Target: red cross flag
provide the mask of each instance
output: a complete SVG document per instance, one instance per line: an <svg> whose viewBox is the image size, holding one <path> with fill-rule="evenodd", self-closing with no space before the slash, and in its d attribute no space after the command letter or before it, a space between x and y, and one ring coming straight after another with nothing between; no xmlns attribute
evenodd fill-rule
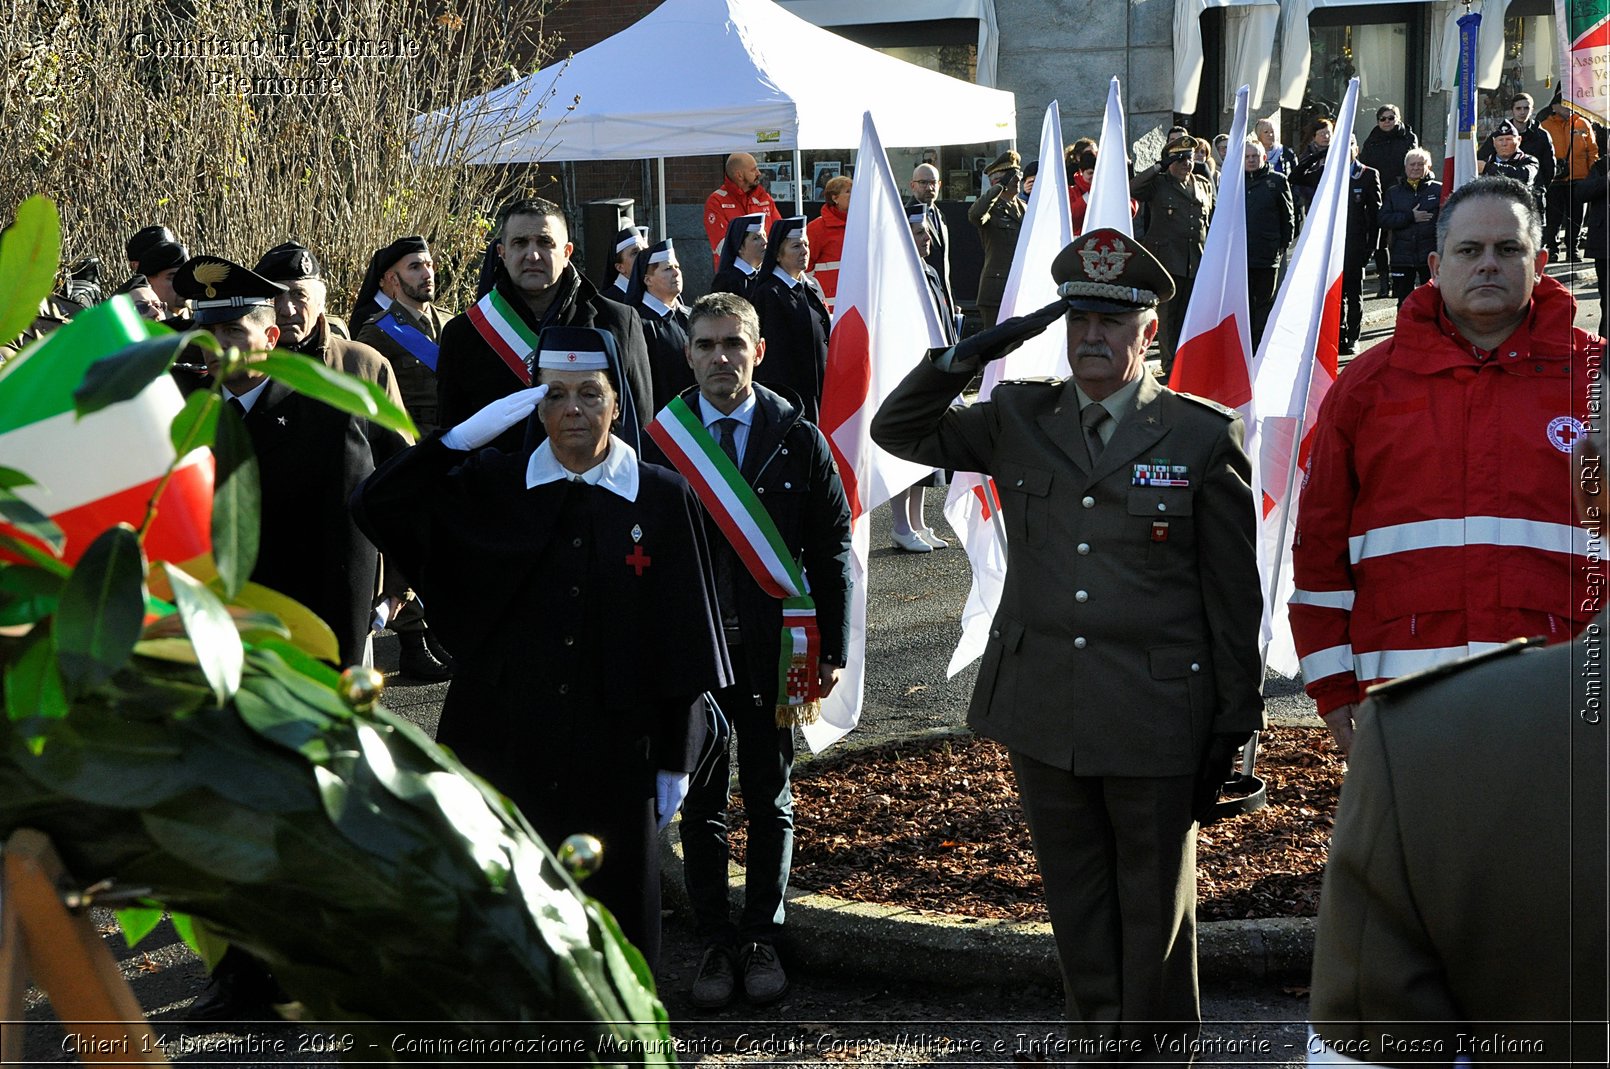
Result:
<svg viewBox="0 0 1610 1069"><path fill-rule="evenodd" d="M1264 586L1264 636L1268 666L1294 677L1299 666L1287 618L1287 603L1292 594L1291 541L1296 501L1309 460L1312 430L1321 403L1337 377L1342 284L1350 171L1348 138L1332 137L1321 178L1286 275L1277 296L1254 362L1252 401L1256 409L1255 432L1248 435L1247 449L1262 487L1262 512L1259 531L1259 567ZM1351 79L1335 123L1337 131L1351 131L1358 97L1358 78Z"/></svg>
<svg viewBox="0 0 1610 1069"><path fill-rule="evenodd" d="M865 113L855 188L848 214L822 398L820 427L833 451L850 504L853 536L850 645L839 684L821 704L820 719L802 728L807 744L817 753L853 729L860 717L864 679L867 561L870 545L870 511L930 474L933 470L894 457L872 443L869 426L877 409L926 349L943 344L943 335L914 244L900 194L870 113Z"/></svg>
<svg viewBox="0 0 1610 1069"><path fill-rule="evenodd" d="M1050 272L1052 260L1073 238L1062 146L1059 102L1052 101L1044 116L1040 146L1040 174L1021 229L999 312L1002 320L1042 308L1057 299L1057 286ZM947 671L953 676L982 654L1001 595L1007 568L1005 531L998 514L999 499L992 481L977 473L956 472L945 505L946 516L968 556L974 579L963 611L963 632ZM986 365L978 400L987 400L997 383L1005 379L1069 374L1066 331L1058 324L1028 340L1016 351ZM1117 154L1121 172L1123 154ZM1124 220L1128 224L1126 198Z"/></svg>

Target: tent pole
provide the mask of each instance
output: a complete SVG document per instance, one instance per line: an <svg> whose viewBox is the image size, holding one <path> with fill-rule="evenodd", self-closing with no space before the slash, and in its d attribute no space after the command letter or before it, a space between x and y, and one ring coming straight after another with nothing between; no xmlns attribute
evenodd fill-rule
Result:
<svg viewBox="0 0 1610 1069"><path fill-rule="evenodd" d="M659 230L661 241L668 237L668 223L667 218L665 168L664 157L657 157L657 192L658 202Z"/></svg>
<svg viewBox="0 0 1610 1069"><path fill-rule="evenodd" d="M793 169L795 180L794 187L795 215L804 215L803 176L800 150L796 147L793 151Z"/></svg>

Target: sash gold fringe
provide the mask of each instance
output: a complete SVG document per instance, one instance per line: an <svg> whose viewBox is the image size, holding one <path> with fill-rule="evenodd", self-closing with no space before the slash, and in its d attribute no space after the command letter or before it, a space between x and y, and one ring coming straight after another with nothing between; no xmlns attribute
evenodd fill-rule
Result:
<svg viewBox="0 0 1610 1069"><path fill-rule="evenodd" d="M778 727L803 726L817 722L820 717L820 701L812 701L798 705L777 704L775 715L775 722Z"/></svg>

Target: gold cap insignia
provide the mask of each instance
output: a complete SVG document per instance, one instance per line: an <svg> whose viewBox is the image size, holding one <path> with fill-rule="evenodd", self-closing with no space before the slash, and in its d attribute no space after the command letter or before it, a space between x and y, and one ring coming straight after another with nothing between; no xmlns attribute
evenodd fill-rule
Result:
<svg viewBox="0 0 1610 1069"><path fill-rule="evenodd" d="M209 300L217 297L216 286L226 280L230 273L230 265L226 263L212 262L198 264L193 270L193 275L196 281L205 286L205 295Z"/></svg>
<svg viewBox="0 0 1610 1069"><path fill-rule="evenodd" d="M1120 238L1114 237L1109 245L1102 247L1093 242L1079 251L1084 272L1091 281L1100 282L1112 282L1121 275L1127 262L1133 254Z"/></svg>

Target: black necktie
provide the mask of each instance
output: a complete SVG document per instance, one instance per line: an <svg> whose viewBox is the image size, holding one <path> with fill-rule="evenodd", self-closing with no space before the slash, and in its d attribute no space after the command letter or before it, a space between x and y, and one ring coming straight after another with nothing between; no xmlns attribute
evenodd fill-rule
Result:
<svg viewBox="0 0 1610 1069"><path fill-rule="evenodd" d="M247 413L246 408L239 398L233 396L228 399L227 403L233 408L237 416L244 420Z"/></svg>
<svg viewBox="0 0 1610 1069"><path fill-rule="evenodd" d="M1094 402L1085 406L1081 411L1081 421L1084 432L1085 442L1092 468L1094 467L1104 449L1104 444L1099 432L1101 427L1110 417L1103 405Z"/></svg>
<svg viewBox="0 0 1610 1069"><path fill-rule="evenodd" d="M735 431L739 424L737 419L729 417L718 419L717 425L720 429L719 446L733 463L735 467L739 466L735 437Z"/></svg>

